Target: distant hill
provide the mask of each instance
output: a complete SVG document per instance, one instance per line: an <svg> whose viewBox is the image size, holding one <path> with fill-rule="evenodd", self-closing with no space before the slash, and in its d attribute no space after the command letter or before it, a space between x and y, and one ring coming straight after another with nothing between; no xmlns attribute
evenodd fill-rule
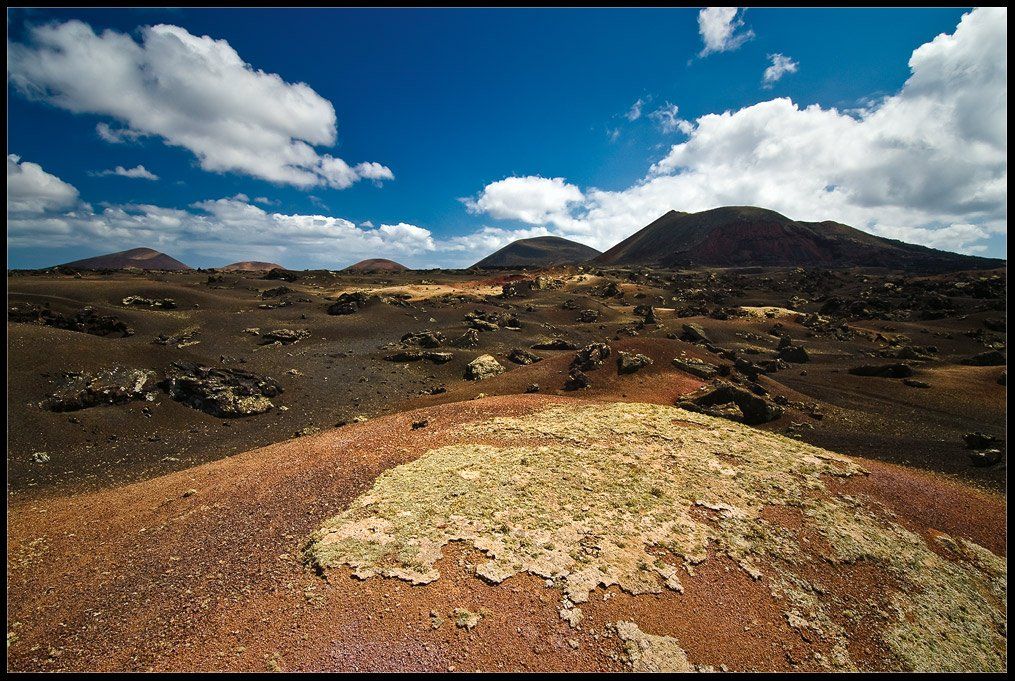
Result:
<svg viewBox="0 0 1015 681"><path fill-rule="evenodd" d="M804 222L792 220L774 211L755 207L723 207L697 213L669 212L596 258L597 263L623 265L650 265L666 267L693 265L726 266L815 266L838 267L862 266L933 271L1000 267L1006 265L1003 260L956 254L876 236L836 222Z"/></svg>
<svg viewBox="0 0 1015 681"><path fill-rule="evenodd" d="M63 264L63 267L78 269L126 269L161 270L190 270L189 266L165 254L149 248L136 248L120 252L97 256Z"/></svg>
<svg viewBox="0 0 1015 681"><path fill-rule="evenodd" d="M484 268L503 267L538 267L585 262L592 260L601 254L599 251L583 244L559 237L543 236L515 241L476 263L474 267Z"/></svg>
<svg viewBox="0 0 1015 681"><path fill-rule="evenodd" d="M398 272L407 271L409 268L392 260L378 258L363 260L348 267L343 270L349 272Z"/></svg>
<svg viewBox="0 0 1015 681"><path fill-rule="evenodd" d="M223 271L269 271L272 269L285 269L280 265L272 262L252 261L240 261L216 269Z"/></svg>

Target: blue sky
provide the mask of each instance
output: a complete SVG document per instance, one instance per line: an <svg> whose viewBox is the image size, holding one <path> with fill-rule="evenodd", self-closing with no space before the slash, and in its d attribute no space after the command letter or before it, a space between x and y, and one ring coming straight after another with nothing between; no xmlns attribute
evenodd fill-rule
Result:
<svg viewBox="0 0 1015 681"><path fill-rule="evenodd" d="M342 267L364 257L388 256L414 266L467 265L515 237L552 233L606 248L671 208L694 211L727 203L762 203L799 219L829 219L931 246L1004 257L1006 246L1006 124L998 132L998 115L1006 116L1006 70L982 67L998 58L997 17L982 17L957 31L964 9L830 10L754 9L705 21L697 9L583 10L10 10L8 155L8 190L26 191L24 202L8 206L8 266L34 267L145 244L165 251L196 267L240 259L278 260L291 267ZM46 66L53 52L92 42L109 50L110 62L86 69L95 52ZM984 71L955 102L950 77L971 70ZM233 142L201 128L216 118L244 131ZM293 172L274 156L296 148L311 155ZM195 95L184 76L207 68L210 90ZM766 87L762 76L777 54L791 67ZM235 85L228 68L250 73L250 90ZM112 173L141 166L153 180ZM931 42L916 72L910 62L915 50ZM321 170L320 158L344 160L339 170ZM84 38L68 28L74 19L91 27ZM215 56L203 52L203 36L215 41ZM304 82L300 105L285 103ZM161 25L175 28L149 35L143 28ZM669 129L661 112L676 104ZM815 148L812 162L794 143ZM100 123L121 141L102 139ZM869 161L885 148L885 163ZM955 119L940 124L942 109Z"/></svg>

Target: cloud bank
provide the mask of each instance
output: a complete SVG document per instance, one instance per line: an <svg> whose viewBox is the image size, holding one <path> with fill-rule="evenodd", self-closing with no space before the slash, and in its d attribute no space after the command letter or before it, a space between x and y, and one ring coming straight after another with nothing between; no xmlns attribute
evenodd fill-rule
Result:
<svg viewBox="0 0 1015 681"><path fill-rule="evenodd" d="M168 145L185 148L194 154L205 171L239 173L285 185L307 188L322 186L343 190L363 178L377 182L394 179L391 169L374 161L351 165L339 158L314 150L316 146L332 147L337 141L337 121L333 105L304 83L290 83L245 63L227 41L193 35L183 28L165 24L140 28L140 41L110 29L97 35L89 25L78 20L32 28L27 44L7 43L9 81L22 94L72 112L105 116L115 120L117 128L104 121L97 125L98 136L110 143L126 143L145 137L157 137Z"/></svg>
<svg viewBox="0 0 1015 681"><path fill-rule="evenodd" d="M469 207L498 219L511 219L604 250L669 210L698 211L725 205L759 205L805 221L837 220L873 233L935 247L971 253L984 252L984 239L1006 231L1007 163L1007 98L1006 9L980 8L965 14L953 34L942 34L914 51L908 63L912 73L899 92L856 112L814 105L802 107L788 98L777 98L733 111L702 116L678 128L688 136L655 162L643 179L621 192L579 188L562 178L514 177L486 186ZM716 49L733 34L714 30ZM664 107L659 123L670 120Z"/></svg>

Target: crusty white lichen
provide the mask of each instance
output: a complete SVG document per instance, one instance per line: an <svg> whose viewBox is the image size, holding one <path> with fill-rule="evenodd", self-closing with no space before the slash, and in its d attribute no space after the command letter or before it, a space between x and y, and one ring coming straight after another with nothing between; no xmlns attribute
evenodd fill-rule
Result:
<svg viewBox="0 0 1015 681"><path fill-rule="evenodd" d="M908 668L999 670L1005 665L1005 562L979 546L959 541L954 562L932 552L920 537L865 507L861 501L833 494L824 483L824 475L850 476L864 472L853 460L784 437L724 420L656 404L558 405L526 416L496 418L462 427L464 436L506 444L459 444L442 447L379 475L371 490L313 534L308 557L322 570L348 565L357 577L390 576L421 584L440 578L436 565L449 541L462 541L486 554L476 573L494 584L522 571L553 580L566 603L583 603L596 588L615 585L632 594L682 590L680 576L716 552L727 554L755 579L767 574L773 594L784 602L789 625L805 627L831 642L831 654L823 659L829 668L852 669L843 632L828 615L825 598L791 571L805 556L796 532L764 520L761 512L769 505L799 508L805 525L823 535L832 549L831 562L875 561L907 587L893 596L896 612L884 640ZM677 560L660 559L660 548Z"/></svg>

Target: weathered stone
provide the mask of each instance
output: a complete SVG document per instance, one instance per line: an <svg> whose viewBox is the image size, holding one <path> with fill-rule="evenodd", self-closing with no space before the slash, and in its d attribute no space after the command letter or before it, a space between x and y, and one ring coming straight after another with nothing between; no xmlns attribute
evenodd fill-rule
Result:
<svg viewBox="0 0 1015 681"><path fill-rule="evenodd" d="M486 354L478 357L471 362L466 366L465 377L468 380L483 380L494 377L505 371L505 369L492 355Z"/></svg>
<svg viewBox="0 0 1015 681"><path fill-rule="evenodd" d="M611 350L608 344L600 342L594 342L585 346L577 352L569 367L585 371L589 370L602 365L611 354Z"/></svg>
<svg viewBox="0 0 1015 681"><path fill-rule="evenodd" d="M779 349L778 358L788 362L799 363L806 363L810 361L809 355L806 349L801 345L788 345Z"/></svg>
<svg viewBox="0 0 1015 681"><path fill-rule="evenodd" d="M531 346L532 349L555 350L575 350L578 348L577 344L561 338L555 338L537 342Z"/></svg>
<svg viewBox="0 0 1015 681"><path fill-rule="evenodd" d="M769 422L777 419L783 415L784 411L782 407L749 391L729 383L721 383L709 387L699 394L686 397L677 403L682 408L739 421L752 425ZM736 411L729 408L736 406Z"/></svg>
<svg viewBox="0 0 1015 681"><path fill-rule="evenodd" d="M310 336L308 331L300 329L277 329L264 332L261 336L262 342L264 344L277 342L286 345L295 343Z"/></svg>
<svg viewBox="0 0 1015 681"><path fill-rule="evenodd" d="M961 360L961 364L972 366L1001 366L1006 365L1006 358L1004 353L998 350L990 350L965 359Z"/></svg>
<svg viewBox="0 0 1015 681"><path fill-rule="evenodd" d="M695 343L710 343L711 341L703 328L699 324L693 323L687 323L682 325L682 330L681 339L688 342Z"/></svg>
<svg viewBox="0 0 1015 681"><path fill-rule="evenodd" d="M508 359L516 364L527 365L540 361L544 358L536 354L520 348L514 348L508 355Z"/></svg>
<svg viewBox="0 0 1015 681"><path fill-rule="evenodd" d="M564 385L564 390L577 390L591 387L591 380L584 372L577 368L572 368Z"/></svg>
<svg viewBox="0 0 1015 681"><path fill-rule="evenodd" d="M646 366L653 364L653 360L645 355L621 351L618 354L617 365L618 363L618 372L622 374L627 374L634 373Z"/></svg>
<svg viewBox="0 0 1015 681"><path fill-rule="evenodd" d="M157 389L156 375L154 371L119 367L113 367L96 373L68 372L63 374L60 387L44 401L43 406L53 411L62 412L83 409L103 404L117 404L135 400L148 399Z"/></svg>
<svg viewBox="0 0 1015 681"><path fill-rule="evenodd" d="M912 367L904 363L894 363L896 364L874 365L862 365L848 369L849 374L860 376L894 378L907 378L914 374Z"/></svg>
<svg viewBox="0 0 1015 681"><path fill-rule="evenodd" d="M401 343L409 345L416 345L426 348L435 348L441 345L446 339L443 333L439 331L434 332L427 330L419 332L411 332L402 336Z"/></svg>
<svg viewBox="0 0 1015 681"><path fill-rule="evenodd" d="M274 408L269 398L282 394L282 387L271 378L238 369L212 368L191 362L173 362L162 384L173 399L218 417L239 417L262 413Z"/></svg>
<svg viewBox="0 0 1015 681"><path fill-rule="evenodd" d="M477 330L472 328L466 330L464 334L450 343L453 347L462 348L471 348L479 346L479 334Z"/></svg>
<svg viewBox="0 0 1015 681"><path fill-rule="evenodd" d="M177 306L175 300L171 298L148 298L136 295L131 295L122 299L122 304L126 306L131 306L146 307L158 309L175 309Z"/></svg>
<svg viewBox="0 0 1015 681"><path fill-rule="evenodd" d="M710 380L716 377L718 373L718 368L717 366L699 359L686 357L681 357L672 359L672 364L679 369L686 372L703 379Z"/></svg>
<svg viewBox="0 0 1015 681"><path fill-rule="evenodd" d="M593 323L599 320L600 314L598 310L586 309L580 312L577 318L577 322L582 323Z"/></svg>
<svg viewBox="0 0 1015 681"><path fill-rule="evenodd" d="M133 335L133 330L117 318L113 316L98 315L94 308L87 306L70 316L52 311L47 307L41 307L31 304L16 304L8 307L8 321L18 323L32 323L50 326L55 328L101 336L118 335L124 337Z"/></svg>

